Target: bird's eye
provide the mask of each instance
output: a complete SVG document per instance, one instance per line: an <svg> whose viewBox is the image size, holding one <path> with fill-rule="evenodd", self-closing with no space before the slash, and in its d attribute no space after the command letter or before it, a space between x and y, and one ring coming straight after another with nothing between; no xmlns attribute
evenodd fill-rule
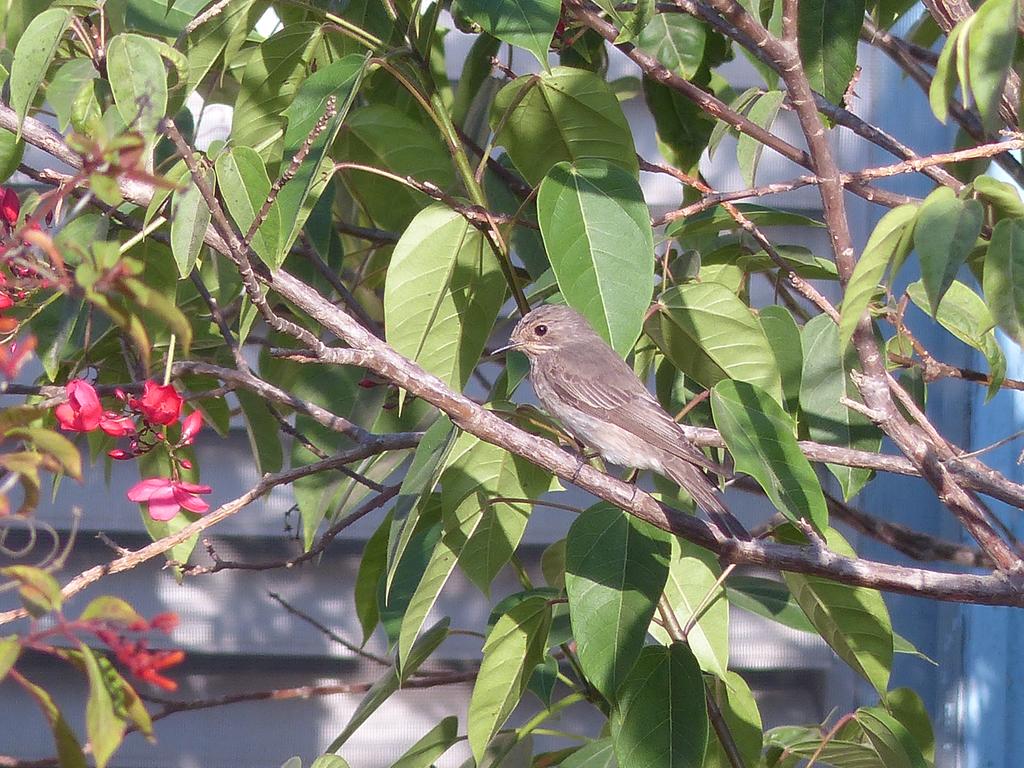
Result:
<svg viewBox="0 0 1024 768"><path fill-rule="evenodd" d="M542 337L547 333L548 329L546 325L541 324L534 327L534 332L536 336Z"/></svg>

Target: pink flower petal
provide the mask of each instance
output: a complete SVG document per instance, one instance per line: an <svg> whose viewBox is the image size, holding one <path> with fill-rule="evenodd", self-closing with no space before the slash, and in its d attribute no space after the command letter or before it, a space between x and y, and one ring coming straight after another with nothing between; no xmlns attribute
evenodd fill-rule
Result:
<svg viewBox="0 0 1024 768"><path fill-rule="evenodd" d="M162 521L166 521L171 519L176 516L179 510L180 506L176 498L176 492L172 483L167 486L156 490L148 500L148 513L153 520Z"/></svg>
<svg viewBox="0 0 1024 768"><path fill-rule="evenodd" d="M175 496L176 502L182 507L192 512L199 514L203 514L209 510L209 504L199 497L191 495L181 492Z"/></svg>
<svg viewBox="0 0 1024 768"><path fill-rule="evenodd" d="M180 482L175 485L182 490L190 494L207 494L212 492L212 488L210 486L186 482Z"/></svg>
<svg viewBox="0 0 1024 768"><path fill-rule="evenodd" d="M172 492L171 486L172 482L169 478L150 478L141 481L128 490L126 495L129 500L139 503L149 501L152 496L161 489L166 489L170 492Z"/></svg>

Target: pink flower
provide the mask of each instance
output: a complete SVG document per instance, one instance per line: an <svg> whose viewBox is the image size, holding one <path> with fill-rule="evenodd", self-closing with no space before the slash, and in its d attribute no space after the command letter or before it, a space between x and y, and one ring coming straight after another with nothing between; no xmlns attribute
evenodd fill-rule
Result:
<svg viewBox="0 0 1024 768"><path fill-rule="evenodd" d="M137 503L148 503L148 513L153 520L167 521L176 516L180 508L199 514L205 514L210 506L197 495L212 493L212 488L205 485L175 481L169 478L150 478L141 481L128 490L126 498Z"/></svg>
<svg viewBox="0 0 1024 768"><path fill-rule="evenodd" d="M144 392L141 399L132 398L129 403L131 407L141 411L145 419L152 424L165 425L171 424L177 421L180 415L183 400L172 385L159 385L150 379L144 383Z"/></svg>
<svg viewBox="0 0 1024 768"><path fill-rule="evenodd" d="M183 420L180 445L191 445L202 426L203 422L203 418L201 412L197 410L193 412Z"/></svg>
<svg viewBox="0 0 1024 768"><path fill-rule="evenodd" d="M98 427L103 416L103 410L96 392L92 385L82 379L76 379L67 383L65 388L68 401L59 405L55 408L55 415L62 429L67 431L90 432Z"/></svg>
<svg viewBox="0 0 1024 768"><path fill-rule="evenodd" d="M20 215L20 201L17 195L13 189L9 188L0 187L0 218L9 232L17 222Z"/></svg>
<svg viewBox="0 0 1024 768"><path fill-rule="evenodd" d="M107 411L104 414L99 424L100 429L107 434L114 437L123 437L135 434L136 428L134 421L130 417L124 416L117 416L115 412Z"/></svg>

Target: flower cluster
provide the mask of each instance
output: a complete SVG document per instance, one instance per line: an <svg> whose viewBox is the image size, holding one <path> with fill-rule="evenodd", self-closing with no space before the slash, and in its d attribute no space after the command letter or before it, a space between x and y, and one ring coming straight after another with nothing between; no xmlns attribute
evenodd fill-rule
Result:
<svg viewBox="0 0 1024 768"><path fill-rule="evenodd" d="M152 650L145 639L132 639L108 625L102 625L93 629L94 634L113 652L117 660L135 677L167 691L175 691L178 683L161 674L163 670L181 663L184 659L184 652L180 650ZM150 620L139 619L127 627L127 631L139 633L154 630L169 634L178 625L178 616L173 613L163 613L155 616Z"/></svg>
<svg viewBox="0 0 1024 768"><path fill-rule="evenodd" d="M107 452L109 457L116 460L129 460L146 453L161 444L167 447L172 459L172 477L145 478L127 491L127 498L135 503L148 503L148 513L153 520L169 521L183 508L198 515L208 511L209 506L199 495L213 492L209 486L180 481L179 469L191 469L191 462L175 455L175 450L192 444L203 424L200 411L194 411L182 420L180 437L172 446L167 442L165 428L178 422L181 416L183 398L172 385L161 385L151 380L144 382L142 397L132 397L118 389L114 394L123 405L120 411L105 410L93 385L82 379L74 379L65 386L67 400L55 408L55 417L64 431L91 432L98 429L115 438L130 438L128 448L115 448Z"/></svg>

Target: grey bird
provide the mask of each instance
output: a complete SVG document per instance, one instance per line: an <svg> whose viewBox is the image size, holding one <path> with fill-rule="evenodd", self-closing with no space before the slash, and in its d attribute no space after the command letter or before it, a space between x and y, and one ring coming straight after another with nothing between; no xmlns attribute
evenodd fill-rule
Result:
<svg viewBox="0 0 1024 768"><path fill-rule="evenodd" d="M525 315L513 330L508 345L500 350L514 349L524 352L530 361L530 378L537 396L547 411L556 417L575 438L598 451L605 460L621 466L652 470L670 479L686 490L726 533L742 536L742 529L722 501L718 490L702 470L721 473L722 469L708 459L688 441L682 430L615 351L596 333L586 319L572 308L562 305L543 305Z"/></svg>

